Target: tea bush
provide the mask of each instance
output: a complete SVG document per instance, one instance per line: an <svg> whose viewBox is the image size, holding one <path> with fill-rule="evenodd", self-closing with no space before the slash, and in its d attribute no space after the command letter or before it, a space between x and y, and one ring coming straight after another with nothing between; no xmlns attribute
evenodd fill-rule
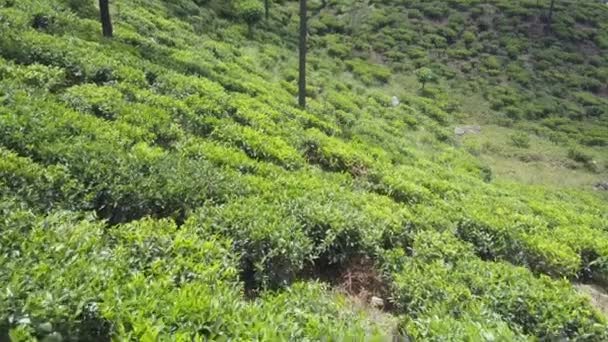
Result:
<svg viewBox="0 0 608 342"><path fill-rule="evenodd" d="M107 339L111 334L122 339L160 338L165 339L218 338L225 336L255 337L300 334L321 336L325 333L334 335L364 334L364 330L352 323L365 320L363 314L349 313L347 308L337 311L339 306L322 287L311 284L296 285L290 292L276 296L267 293L265 300L249 304L241 299L235 259L226 252L227 242L210 237L202 241L195 230L178 229L172 222L146 220L116 227L105 234L103 225L66 213L59 213L48 217L27 222L28 230L14 231L15 225L2 227L14 242L21 238L21 244L3 244L2 255L12 255L11 259L5 259L7 267L18 264L29 267L1 278L7 287L0 309L7 324L17 327L11 331L11 336L22 335L41 338L64 338L71 340L94 338ZM292 302L315 297L317 303L296 314L283 309ZM322 319L326 315L337 312L344 318L335 320L332 326L315 327L304 322ZM253 323L236 324L250 315L264 317L267 325L261 326ZM49 249L36 249L36 243L48 243L56 247ZM142 313L152 309L153 315L132 315L133 311ZM300 324L308 325L305 333L297 328ZM24 298L17 295L26 291L29 297ZM86 259L73 259L79 255L86 255ZM282 322L279 328L271 322Z"/></svg>
<svg viewBox="0 0 608 342"><path fill-rule="evenodd" d="M137 340L379 340L394 332L419 340L607 340L608 322L585 297L577 294L570 282L608 284L607 199L598 191L509 182L500 159L516 147L529 149L528 155L542 154L552 166L577 168L569 175L584 175L585 186L605 175L607 127L606 75L606 6L590 0L558 3L551 32L544 27L545 4L533 1L410 0L374 2L373 6L345 1L310 3L308 104L305 110L297 107L297 1L272 2L270 18L262 26L262 1L136 1L111 3L116 37L102 40L95 8L79 0L0 0L0 340L24 341ZM382 289L363 289L384 298L384 313L330 288L341 283L357 260L371 260L364 272L377 277ZM482 124L478 142L454 137L454 126ZM420 82L437 81L420 91Z"/></svg>
<svg viewBox="0 0 608 342"><path fill-rule="evenodd" d="M391 74L390 69L384 66L380 65L367 63L361 60L350 60L346 62L346 63L350 70L360 77L363 82L367 84L373 84L379 82L387 82Z"/></svg>
<svg viewBox="0 0 608 342"><path fill-rule="evenodd" d="M511 142L514 146L522 148L529 148L530 146L530 137L524 133L517 133L519 134L514 134L510 136Z"/></svg>
<svg viewBox="0 0 608 342"><path fill-rule="evenodd" d="M27 158L20 157L14 153L0 147L0 156L2 156L0 163L0 171L2 188L1 192L2 196L12 196L18 198L27 203L32 207L43 212L56 208L80 208L82 205L84 191L81 184L71 176L68 170L64 167L58 165L56 166L45 167L38 164Z"/></svg>
<svg viewBox="0 0 608 342"><path fill-rule="evenodd" d="M413 246L414 258L402 256L404 262L400 271L394 275L397 296L396 303L411 312L412 320L403 322L402 329L419 338L437 338L447 333L445 325L440 324L436 317L445 317L449 320L463 312L467 315L463 323L452 323L457 327L475 322L482 328L462 330L456 328L455 335L493 337L501 336L513 339L526 339L526 335L539 336L550 336L554 338L568 338L583 333L591 340L604 339L607 332L601 325L605 318L594 311L577 311L576 316L566 324L557 323L561 315L569 316L584 300L572 291L568 283L561 281L555 281L546 277L536 278L525 269L513 267L507 264L482 261L472 257L472 252L467 245L456 247L459 243L448 233L430 233L417 236ZM554 296L560 296L564 310L547 306L546 303ZM513 298L519 298L519 305L510 304ZM509 279L517 279L516 284Z"/></svg>

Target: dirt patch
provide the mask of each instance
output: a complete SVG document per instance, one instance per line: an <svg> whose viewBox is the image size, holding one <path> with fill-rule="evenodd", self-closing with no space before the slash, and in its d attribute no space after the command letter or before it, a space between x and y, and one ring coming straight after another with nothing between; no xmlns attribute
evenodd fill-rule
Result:
<svg viewBox="0 0 608 342"><path fill-rule="evenodd" d="M408 340L399 336L398 325L399 318L392 313L394 308L389 299L389 288L383 277L377 270L372 260L366 257L355 258L344 264L340 271L334 279L334 287L337 291L346 295L354 309L365 312L368 319L373 326L380 327L386 334L382 340L385 341L403 341Z"/></svg>
<svg viewBox="0 0 608 342"><path fill-rule="evenodd" d="M477 125L468 125L466 126L459 126L455 127L454 132L455 136L463 136L469 134L477 134L481 133L481 126Z"/></svg>
<svg viewBox="0 0 608 342"><path fill-rule="evenodd" d="M608 293L601 287L596 285L588 284L575 284L574 287L581 293L585 294L590 297L592 306L594 306L603 313L608 316Z"/></svg>
<svg viewBox="0 0 608 342"><path fill-rule="evenodd" d="M371 303L373 298L383 299L384 305L374 305L384 307L390 304L386 299L388 292L388 287L383 278L375 268L374 264L370 259L362 257L352 260L346 265L337 279L338 283L337 288L352 296L359 298L367 303Z"/></svg>
<svg viewBox="0 0 608 342"><path fill-rule="evenodd" d="M368 306L376 308L383 311L392 311L392 306L389 299L389 287L381 273L377 270L373 261L368 256L356 256L342 263L330 263L324 258L319 258L309 269L305 270L304 275L300 278L309 279L314 279L328 283L339 292L343 293L357 302L364 303Z"/></svg>
<svg viewBox="0 0 608 342"><path fill-rule="evenodd" d="M539 38L544 36L545 34L546 23L542 18L543 15L537 15L530 19L528 23L527 29L527 33L528 37L533 38Z"/></svg>

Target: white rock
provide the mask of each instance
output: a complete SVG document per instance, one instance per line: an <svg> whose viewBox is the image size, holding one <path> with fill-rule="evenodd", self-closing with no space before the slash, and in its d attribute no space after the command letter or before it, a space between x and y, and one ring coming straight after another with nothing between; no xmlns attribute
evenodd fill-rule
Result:
<svg viewBox="0 0 608 342"><path fill-rule="evenodd" d="M393 107L395 107L399 105L400 103L399 99L395 96L393 96L391 100L391 103Z"/></svg>
<svg viewBox="0 0 608 342"><path fill-rule="evenodd" d="M384 303L383 299L375 296L372 296L370 300L370 304L371 306L376 308L380 308L384 307Z"/></svg>

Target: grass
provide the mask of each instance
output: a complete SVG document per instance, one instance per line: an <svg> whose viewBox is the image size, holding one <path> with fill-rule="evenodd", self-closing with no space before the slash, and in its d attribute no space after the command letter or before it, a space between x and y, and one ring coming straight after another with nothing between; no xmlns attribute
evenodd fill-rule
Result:
<svg viewBox="0 0 608 342"><path fill-rule="evenodd" d="M597 183L608 176L608 171L600 165L606 165L605 154L595 149L585 149L599 166L597 170L590 171L584 164L572 160L564 147L530 133L522 133L530 138L529 147L514 146L511 136L522 129L490 125L483 126L480 135L467 135L461 139L461 147L478 156L482 161L491 167L496 176L526 184L535 184L569 188L590 189Z"/></svg>

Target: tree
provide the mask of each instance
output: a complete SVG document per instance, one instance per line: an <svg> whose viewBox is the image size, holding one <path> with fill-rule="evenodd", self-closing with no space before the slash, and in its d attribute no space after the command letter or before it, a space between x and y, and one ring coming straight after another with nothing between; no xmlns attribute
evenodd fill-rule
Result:
<svg viewBox="0 0 608 342"><path fill-rule="evenodd" d="M550 5L549 12L547 18L547 27L550 31L551 28L553 15L554 12L555 0L551 0Z"/></svg>
<svg viewBox="0 0 608 342"><path fill-rule="evenodd" d="M298 95L298 101L299 105L303 110L306 106L306 64L307 42L307 0L300 0L300 21L299 44L299 80L298 84L299 88Z"/></svg>
<svg viewBox="0 0 608 342"><path fill-rule="evenodd" d="M266 22L269 18L269 14L270 0L264 0L265 16L265 17Z"/></svg>
<svg viewBox="0 0 608 342"><path fill-rule="evenodd" d="M113 35L113 30L110 13L109 6L109 0L99 0L100 16L100 18L102 26L102 32L104 37L112 37Z"/></svg>
<svg viewBox="0 0 608 342"><path fill-rule="evenodd" d="M264 9L262 3L258 0L239 0L234 3L235 9L237 16L247 23L250 37L253 33L253 28L255 24L261 20L264 14Z"/></svg>
<svg viewBox="0 0 608 342"><path fill-rule="evenodd" d="M422 89L425 89L426 82L427 83L436 81L436 76L432 70L428 68L424 67L419 69L415 71L415 73L418 79L418 80L422 85Z"/></svg>

